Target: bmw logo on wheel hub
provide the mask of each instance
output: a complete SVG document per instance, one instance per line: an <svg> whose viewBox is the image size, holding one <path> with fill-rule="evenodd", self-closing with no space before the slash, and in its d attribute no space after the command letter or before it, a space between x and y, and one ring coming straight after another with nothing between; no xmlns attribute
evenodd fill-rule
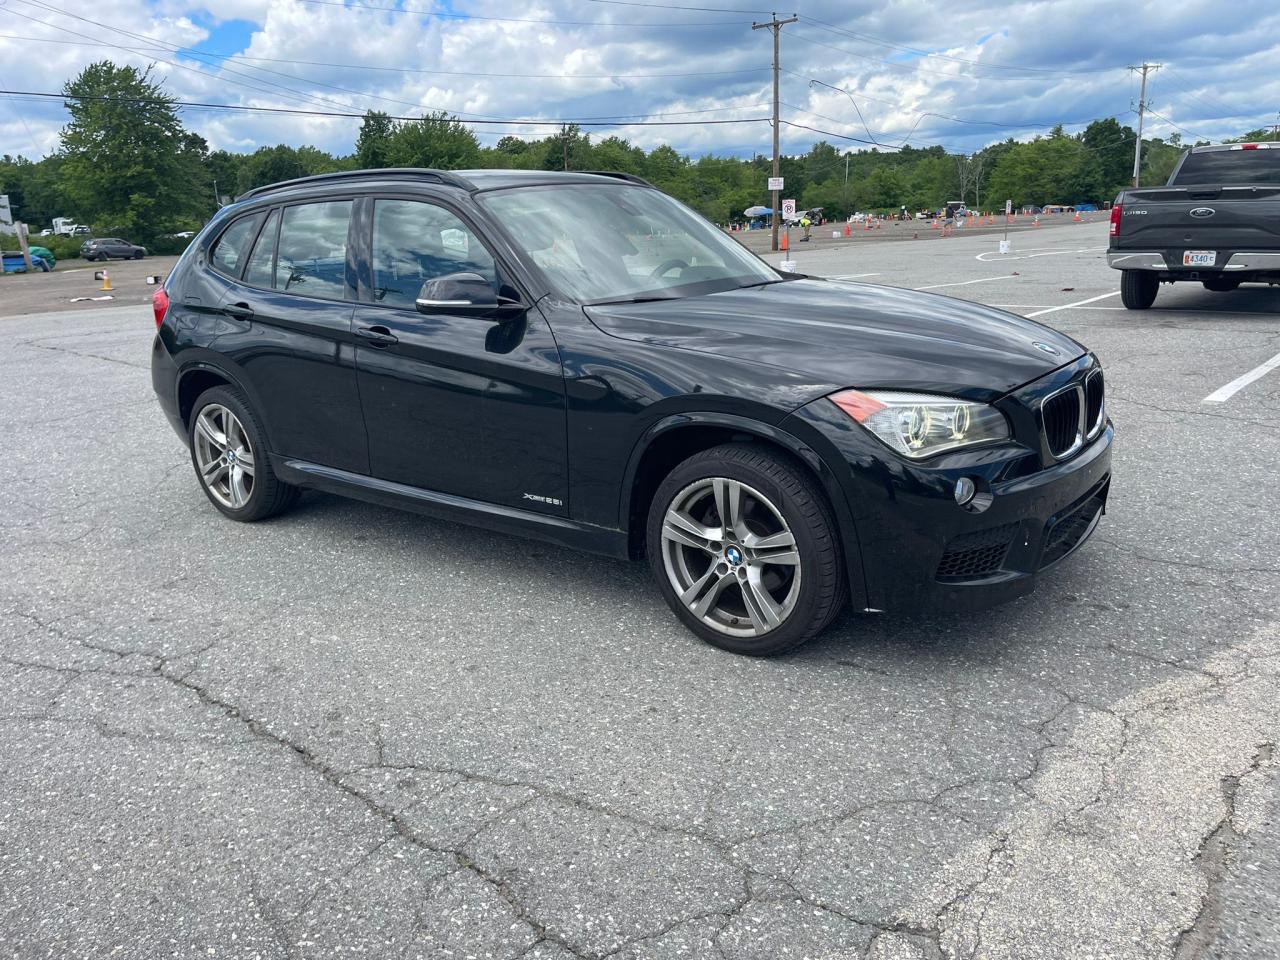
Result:
<svg viewBox="0 0 1280 960"><path fill-rule="evenodd" d="M735 567L741 564L744 558L741 549L735 545L730 545L725 552L725 558L730 565Z"/></svg>

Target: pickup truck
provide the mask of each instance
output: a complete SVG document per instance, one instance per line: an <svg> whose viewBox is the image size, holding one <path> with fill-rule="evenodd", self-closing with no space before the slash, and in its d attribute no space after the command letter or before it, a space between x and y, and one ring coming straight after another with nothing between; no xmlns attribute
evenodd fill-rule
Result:
<svg viewBox="0 0 1280 960"><path fill-rule="evenodd" d="M1280 285L1280 141L1197 146L1182 154L1165 187L1124 190L1111 209L1108 265L1121 271L1121 300L1128 309L1145 309L1153 305L1160 283L1199 281L1208 291L1231 292L1245 281Z"/></svg>

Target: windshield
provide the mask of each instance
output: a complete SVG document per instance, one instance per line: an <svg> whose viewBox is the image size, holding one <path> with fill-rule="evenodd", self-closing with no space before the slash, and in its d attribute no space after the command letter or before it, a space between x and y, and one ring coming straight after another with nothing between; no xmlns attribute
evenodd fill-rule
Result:
<svg viewBox="0 0 1280 960"><path fill-rule="evenodd" d="M1233 186L1263 184L1280 184L1280 149L1267 147L1263 149L1210 151L1189 153L1170 181L1168 186L1206 185Z"/></svg>
<svg viewBox="0 0 1280 960"><path fill-rule="evenodd" d="M502 224L560 292L581 303L597 303L697 295L782 280L781 276L737 243L683 205L655 189L622 183L570 184L509 189L480 195L479 199Z"/></svg>

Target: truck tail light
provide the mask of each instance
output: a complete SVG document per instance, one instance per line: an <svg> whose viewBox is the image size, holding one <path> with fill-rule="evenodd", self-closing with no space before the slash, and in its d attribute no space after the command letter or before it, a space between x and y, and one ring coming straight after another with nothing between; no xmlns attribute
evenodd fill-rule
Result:
<svg viewBox="0 0 1280 960"><path fill-rule="evenodd" d="M169 298L164 288L160 287L155 292L152 298L152 302L154 317L157 329L161 326L167 313L169 306Z"/></svg>
<svg viewBox="0 0 1280 960"><path fill-rule="evenodd" d="M1120 234L1120 228L1122 212L1122 205L1117 204L1112 206L1110 216L1110 222L1109 235L1114 238Z"/></svg>

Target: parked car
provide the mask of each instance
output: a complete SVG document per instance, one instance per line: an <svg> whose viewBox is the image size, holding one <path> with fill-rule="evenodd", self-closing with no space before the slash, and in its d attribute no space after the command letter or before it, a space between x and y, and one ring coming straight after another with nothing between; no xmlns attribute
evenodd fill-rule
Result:
<svg viewBox="0 0 1280 960"><path fill-rule="evenodd" d="M189 247L154 297L153 385L166 418L188 446L197 480L213 507L234 520L258 521L288 508L303 487L319 489L619 557L648 557L659 590L682 624L711 644L749 655L777 654L821 632L850 599L858 610L972 609L1025 594L1094 531L1108 497L1112 439L1098 359L1070 337L1009 312L929 293L781 274L681 204L633 176L563 172L381 170L327 174L257 189L220 211ZM561 590L550 571L535 590ZM627 238L662 235L657 248ZM426 590L424 604L449 602Z"/></svg>
<svg viewBox="0 0 1280 960"><path fill-rule="evenodd" d="M1198 282L1212 292L1232 292L1245 282L1280 284L1280 142L1263 142L1196 146L1184 152L1175 166L1165 187L1123 190L1111 208L1108 265L1121 271L1121 300L1128 309L1147 309L1154 303L1160 283Z"/></svg>
<svg viewBox="0 0 1280 960"><path fill-rule="evenodd" d="M132 244L120 238L96 238L85 241L81 247L81 256L85 259L91 261L115 259L141 259L145 257L147 252L144 247Z"/></svg>

